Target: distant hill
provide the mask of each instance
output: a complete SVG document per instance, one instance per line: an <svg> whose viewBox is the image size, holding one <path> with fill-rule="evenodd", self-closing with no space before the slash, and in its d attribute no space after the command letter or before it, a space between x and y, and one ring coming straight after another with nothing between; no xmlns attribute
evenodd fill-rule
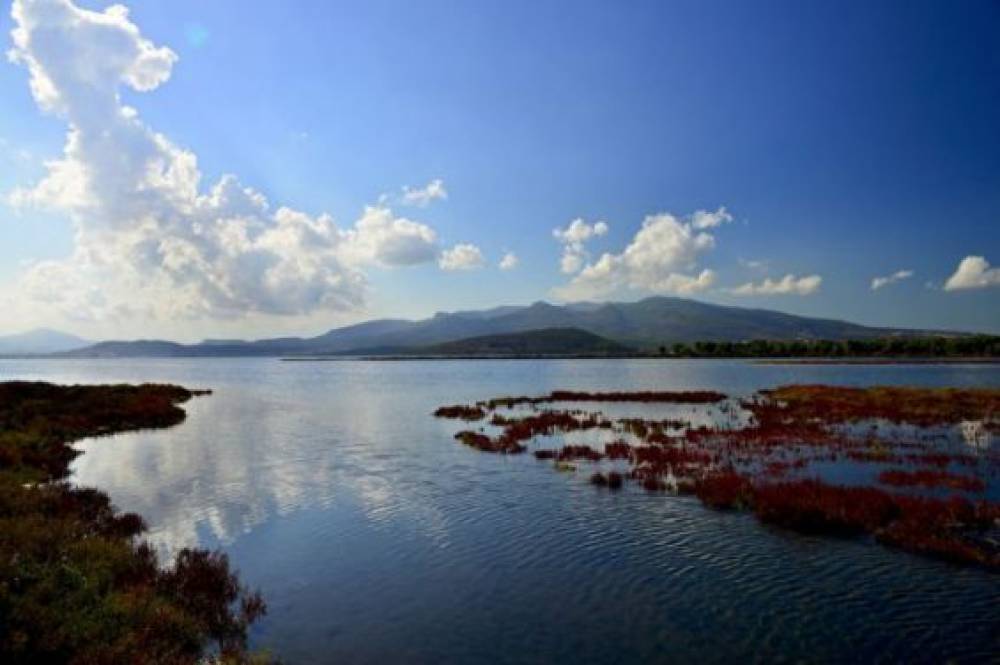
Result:
<svg viewBox="0 0 1000 665"><path fill-rule="evenodd" d="M225 357L229 356L278 355L278 353L255 348L251 343L239 342L233 344L212 342L189 345L160 340L137 340L133 341L108 341L95 344L79 349L51 354L58 357L85 358L141 358L178 357Z"/></svg>
<svg viewBox="0 0 1000 665"><path fill-rule="evenodd" d="M406 353L433 356L523 356L586 355L607 356L622 355L634 352L634 350L613 341L576 328L550 328L523 332L480 336L428 346L409 348Z"/></svg>
<svg viewBox="0 0 1000 665"><path fill-rule="evenodd" d="M929 334L923 331L868 327L843 321L803 317L767 310L720 306L679 298L655 297L631 303L578 303L560 306L538 301L530 306L492 310L489 316L474 312L440 313L428 319L416 321L393 321L391 327L363 337L365 344L360 346L356 327L332 330L319 338L304 340L310 352L343 352L364 346L401 347L437 344L472 337L554 328L576 328L613 340L624 345L648 349L679 342L714 341L821 339L863 339L895 335ZM370 326L378 321L360 325Z"/></svg>
<svg viewBox="0 0 1000 665"><path fill-rule="evenodd" d="M151 341L104 343L65 355L89 357L159 355L194 356L337 354L374 349L407 349L412 347L437 345L472 338L557 328L585 331L626 346L647 350L680 342L710 341L733 342L760 339L779 341L868 339L880 337L944 334L938 331L870 327L839 320L805 317L769 310L724 306L671 297L651 297L637 302L621 303L573 303L559 306L540 301L528 306L508 306L479 311L440 313L424 320L380 319L334 329L312 338L290 337L243 342L238 340L219 340L201 344L187 345Z"/></svg>
<svg viewBox="0 0 1000 665"><path fill-rule="evenodd" d="M59 352L82 348L88 346L91 342L73 335L49 329L36 329L28 332L0 337L0 355L33 355Z"/></svg>

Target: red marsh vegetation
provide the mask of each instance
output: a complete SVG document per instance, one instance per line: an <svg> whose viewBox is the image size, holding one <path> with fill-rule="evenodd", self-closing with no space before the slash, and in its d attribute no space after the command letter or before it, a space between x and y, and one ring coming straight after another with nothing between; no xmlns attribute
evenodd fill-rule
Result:
<svg viewBox="0 0 1000 665"><path fill-rule="evenodd" d="M459 419L469 421L475 421L483 419L487 413L481 408L477 406L459 405L443 406L435 411L433 416L442 418Z"/></svg>
<svg viewBox="0 0 1000 665"><path fill-rule="evenodd" d="M845 423L876 419L882 419L897 423L909 423L925 427L954 424L967 420L992 420L994 416L1000 417L1000 389L975 389L894 387L877 387L861 388L818 385L791 385L763 391L764 400L749 404L748 408L759 417L808 422Z"/></svg>
<svg viewBox="0 0 1000 665"><path fill-rule="evenodd" d="M503 407L510 408L520 405L535 405L554 402L600 402L609 403L620 402L643 403L707 404L720 402L726 399L726 395L715 391L644 391L622 392L595 392L560 390L543 396L514 396L500 397L480 402L476 405L491 410Z"/></svg>
<svg viewBox="0 0 1000 665"><path fill-rule="evenodd" d="M544 397L503 397L476 404L500 433L462 432L456 437L478 449L493 452L522 452L538 438L602 428L617 438L604 444L603 452L583 444L566 442L562 447L534 449L534 457L560 465L568 461L601 464L608 460L627 463L627 473L595 469L589 480L594 485L617 489L630 481L651 492L693 493L709 508L750 510L761 521L800 531L844 535L869 534L882 543L923 554L1000 568L1000 550L995 533L1000 529L1000 506L987 490L998 475L1000 456L988 446L972 455L954 435L958 425L976 424L986 432L995 432L1000 414L1000 389L863 388L792 384L765 391L738 401L712 391L634 392L555 391ZM716 425L694 425L685 418L609 418L597 411L537 410L526 416L505 415L496 409L549 402L630 402L693 405L686 417L701 415ZM830 469L840 469L837 483L828 476ZM896 423L906 427L879 427L880 422Z"/></svg>

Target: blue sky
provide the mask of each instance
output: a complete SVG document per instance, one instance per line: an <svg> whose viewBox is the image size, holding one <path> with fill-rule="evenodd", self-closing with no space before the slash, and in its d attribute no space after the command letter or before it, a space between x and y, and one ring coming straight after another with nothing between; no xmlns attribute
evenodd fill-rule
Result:
<svg viewBox="0 0 1000 665"><path fill-rule="evenodd" d="M36 30L15 61L0 66L0 295L13 315L0 321L0 334L44 324L93 336L263 336L288 332L308 333L373 316L423 316L439 311L564 298L631 299L659 293L886 325L1000 331L1000 69L1000 5L994 2L363 2L152 2L135 0L113 29L129 23L153 48L170 48L176 59L151 51L155 82L110 83L144 128L197 158L202 196L226 173L268 199L260 224L281 224L270 214L283 205L305 215L310 230L326 212L340 234L357 228L347 245L263 243L238 261L219 263L220 243L191 239L174 202L148 233L191 240L198 259L120 249L140 223L129 189L100 188L100 205L85 206L36 189L51 176L43 162L62 156L68 128L85 107L92 137L102 122L90 113L91 92L75 90L74 108L48 108L29 90L30 59L70 87L91 75L69 62L104 33L65 32L74 49L47 48ZM114 154L136 144L106 143L75 160L115 184ZM405 204L402 187L421 188L438 178L447 194L423 207ZM552 235L575 219L608 227L575 245ZM457 244L475 245L482 257L463 253L453 271L441 257ZM111 268L79 263L84 252L109 248ZM367 206L389 212L379 224L355 226ZM580 256L576 272L560 272L560 259L567 250ZM0 27L9 48L17 21L5 10ZM63 7L62 0L24 1L26 17L48 5ZM726 211L700 228L691 214ZM519 259L513 270L496 267L507 251ZM912 271L874 290L872 279ZM282 266L280 283L264 269L250 265ZM231 215L212 208L204 226ZM104 3L79 2L81 9L104 11ZM81 288L69 298L50 293ZM649 216L650 234L638 233Z"/></svg>

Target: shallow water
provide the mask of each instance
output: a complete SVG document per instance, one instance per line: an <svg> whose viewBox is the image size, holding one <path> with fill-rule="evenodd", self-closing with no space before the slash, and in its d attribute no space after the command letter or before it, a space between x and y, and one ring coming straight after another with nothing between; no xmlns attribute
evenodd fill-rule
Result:
<svg viewBox="0 0 1000 665"><path fill-rule="evenodd" d="M253 631L254 644L275 650L287 662L517 662L756 661L986 660L1000 656L1000 575L889 550L867 541L804 536L763 526L748 515L709 511L695 499L646 494L632 487L618 494L594 490L583 473L561 474L527 456L508 457L478 453L452 441L455 423L430 417L435 407L511 394L539 394L554 390L716 389L734 396L785 383L1000 386L999 366L779 366L726 361L612 360L286 363L270 359L0 361L0 380L31 379L79 383L165 381L216 391L187 403L188 419L175 428L89 440L73 467L75 481L104 488L121 508L142 513L151 525L150 537L164 553L186 545L224 548L250 584L262 587L270 614Z"/></svg>

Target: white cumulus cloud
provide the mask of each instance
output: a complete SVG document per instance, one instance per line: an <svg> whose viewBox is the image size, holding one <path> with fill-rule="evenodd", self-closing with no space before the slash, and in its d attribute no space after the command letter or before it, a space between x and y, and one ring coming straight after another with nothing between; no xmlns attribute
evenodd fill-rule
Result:
<svg viewBox="0 0 1000 665"><path fill-rule="evenodd" d="M692 214L690 220L692 226L696 229L703 229L714 228L733 221L732 216L723 205L713 212L711 211L699 210Z"/></svg>
<svg viewBox="0 0 1000 665"><path fill-rule="evenodd" d="M512 270L518 266L520 262L518 257L512 252L506 252L497 266L502 270Z"/></svg>
<svg viewBox="0 0 1000 665"><path fill-rule="evenodd" d="M445 187L442 179L434 179L425 186L421 188L413 188L406 186L403 187L403 192L402 199L405 204L421 207L425 207L435 200L443 200L448 198L448 193Z"/></svg>
<svg viewBox="0 0 1000 665"><path fill-rule="evenodd" d="M590 225L581 218L575 218L565 229L557 228L553 230L553 235L563 246L563 251L560 261L560 269L565 274L572 274L581 270L588 259L589 255L585 248L585 243L592 238L605 235L608 230L608 225L601 220Z"/></svg>
<svg viewBox="0 0 1000 665"><path fill-rule="evenodd" d="M121 104L120 88L148 93L169 80L178 55L144 37L120 4L98 12L79 8L68 0L14 0L11 12L15 25L10 60L29 69L31 92L40 108L64 120L69 127L62 156L46 163L47 173L36 185L14 191L9 200L14 206L46 208L68 213L75 224L75 249L66 260L37 262L22 277L24 294L74 317L99 319L138 315L152 317L234 317L250 313L301 314L319 310L344 311L362 307L367 293L365 266L395 267L433 261L440 253L435 232L427 225L394 215L384 203L367 208L352 226L342 229L327 215L314 216L286 207L273 208L266 198L229 174L205 188L195 155L144 124L134 109ZM435 181L422 191L428 199L445 197L443 183Z"/></svg>
<svg viewBox="0 0 1000 665"><path fill-rule="evenodd" d="M779 280L765 279L759 283L748 282L731 290L733 294L751 296L765 295L799 295L803 296L815 293L820 287L822 280L820 275L813 275L798 277L789 273Z"/></svg>
<svg viewBox="0 0 1000 665"><path fill-rule="evenodd" d="M351 229L342 233L346 245L342 254L345 260L355 265L375 264L387 267L407 266L430 262L436 258L438 250L436 233L427 225L394 215L392 210L382 205L367 207Z"/></svg>
<svg viewBox="0 0 1000 665"><path fill-rule="evenodd" d="M714 236L696 227L695 222L703 214L713 214L700 211L686 219L667 213L647 216L630 244L619 254L605 253L596 261L582 266L569 283L554 290L557 296L566 299L586 298L606 295L618 289L625 288L650 292L689 295L706 290L714 284L716 275L712 270L704 269L694 273L700 256L715 247ZM563 262L564 272L577 272L566 270L566 257L564 253ZM562 233L572 231L572 225Z"/></svg>
<svg viewBox="0 0 1000 665"><path fill-rule="evenodd" d="M910 278L915 274L912 270L899 270L887 276L878 276L872 279L871 286L871 290L877 290L893 283L901 281Z"/></svg>
<svg viewBox="0 0 1000 665"><path fill-rule="evenodd" d="M944 289L948 291L983 288L1000 286L1000 268L990 266L989 262L983 256L967 256L959 264L955 271L945 283Z"/></svg>
<svg viewBox="0 0 1000 665"><path fill-rule="evenodd" d="M468 270L478 269L484 266L485 260L481 251L476 245L466 243L462 244L457 244L453 247L442 252L439 261L439 267L443 270L449 271Z"/></svg>

